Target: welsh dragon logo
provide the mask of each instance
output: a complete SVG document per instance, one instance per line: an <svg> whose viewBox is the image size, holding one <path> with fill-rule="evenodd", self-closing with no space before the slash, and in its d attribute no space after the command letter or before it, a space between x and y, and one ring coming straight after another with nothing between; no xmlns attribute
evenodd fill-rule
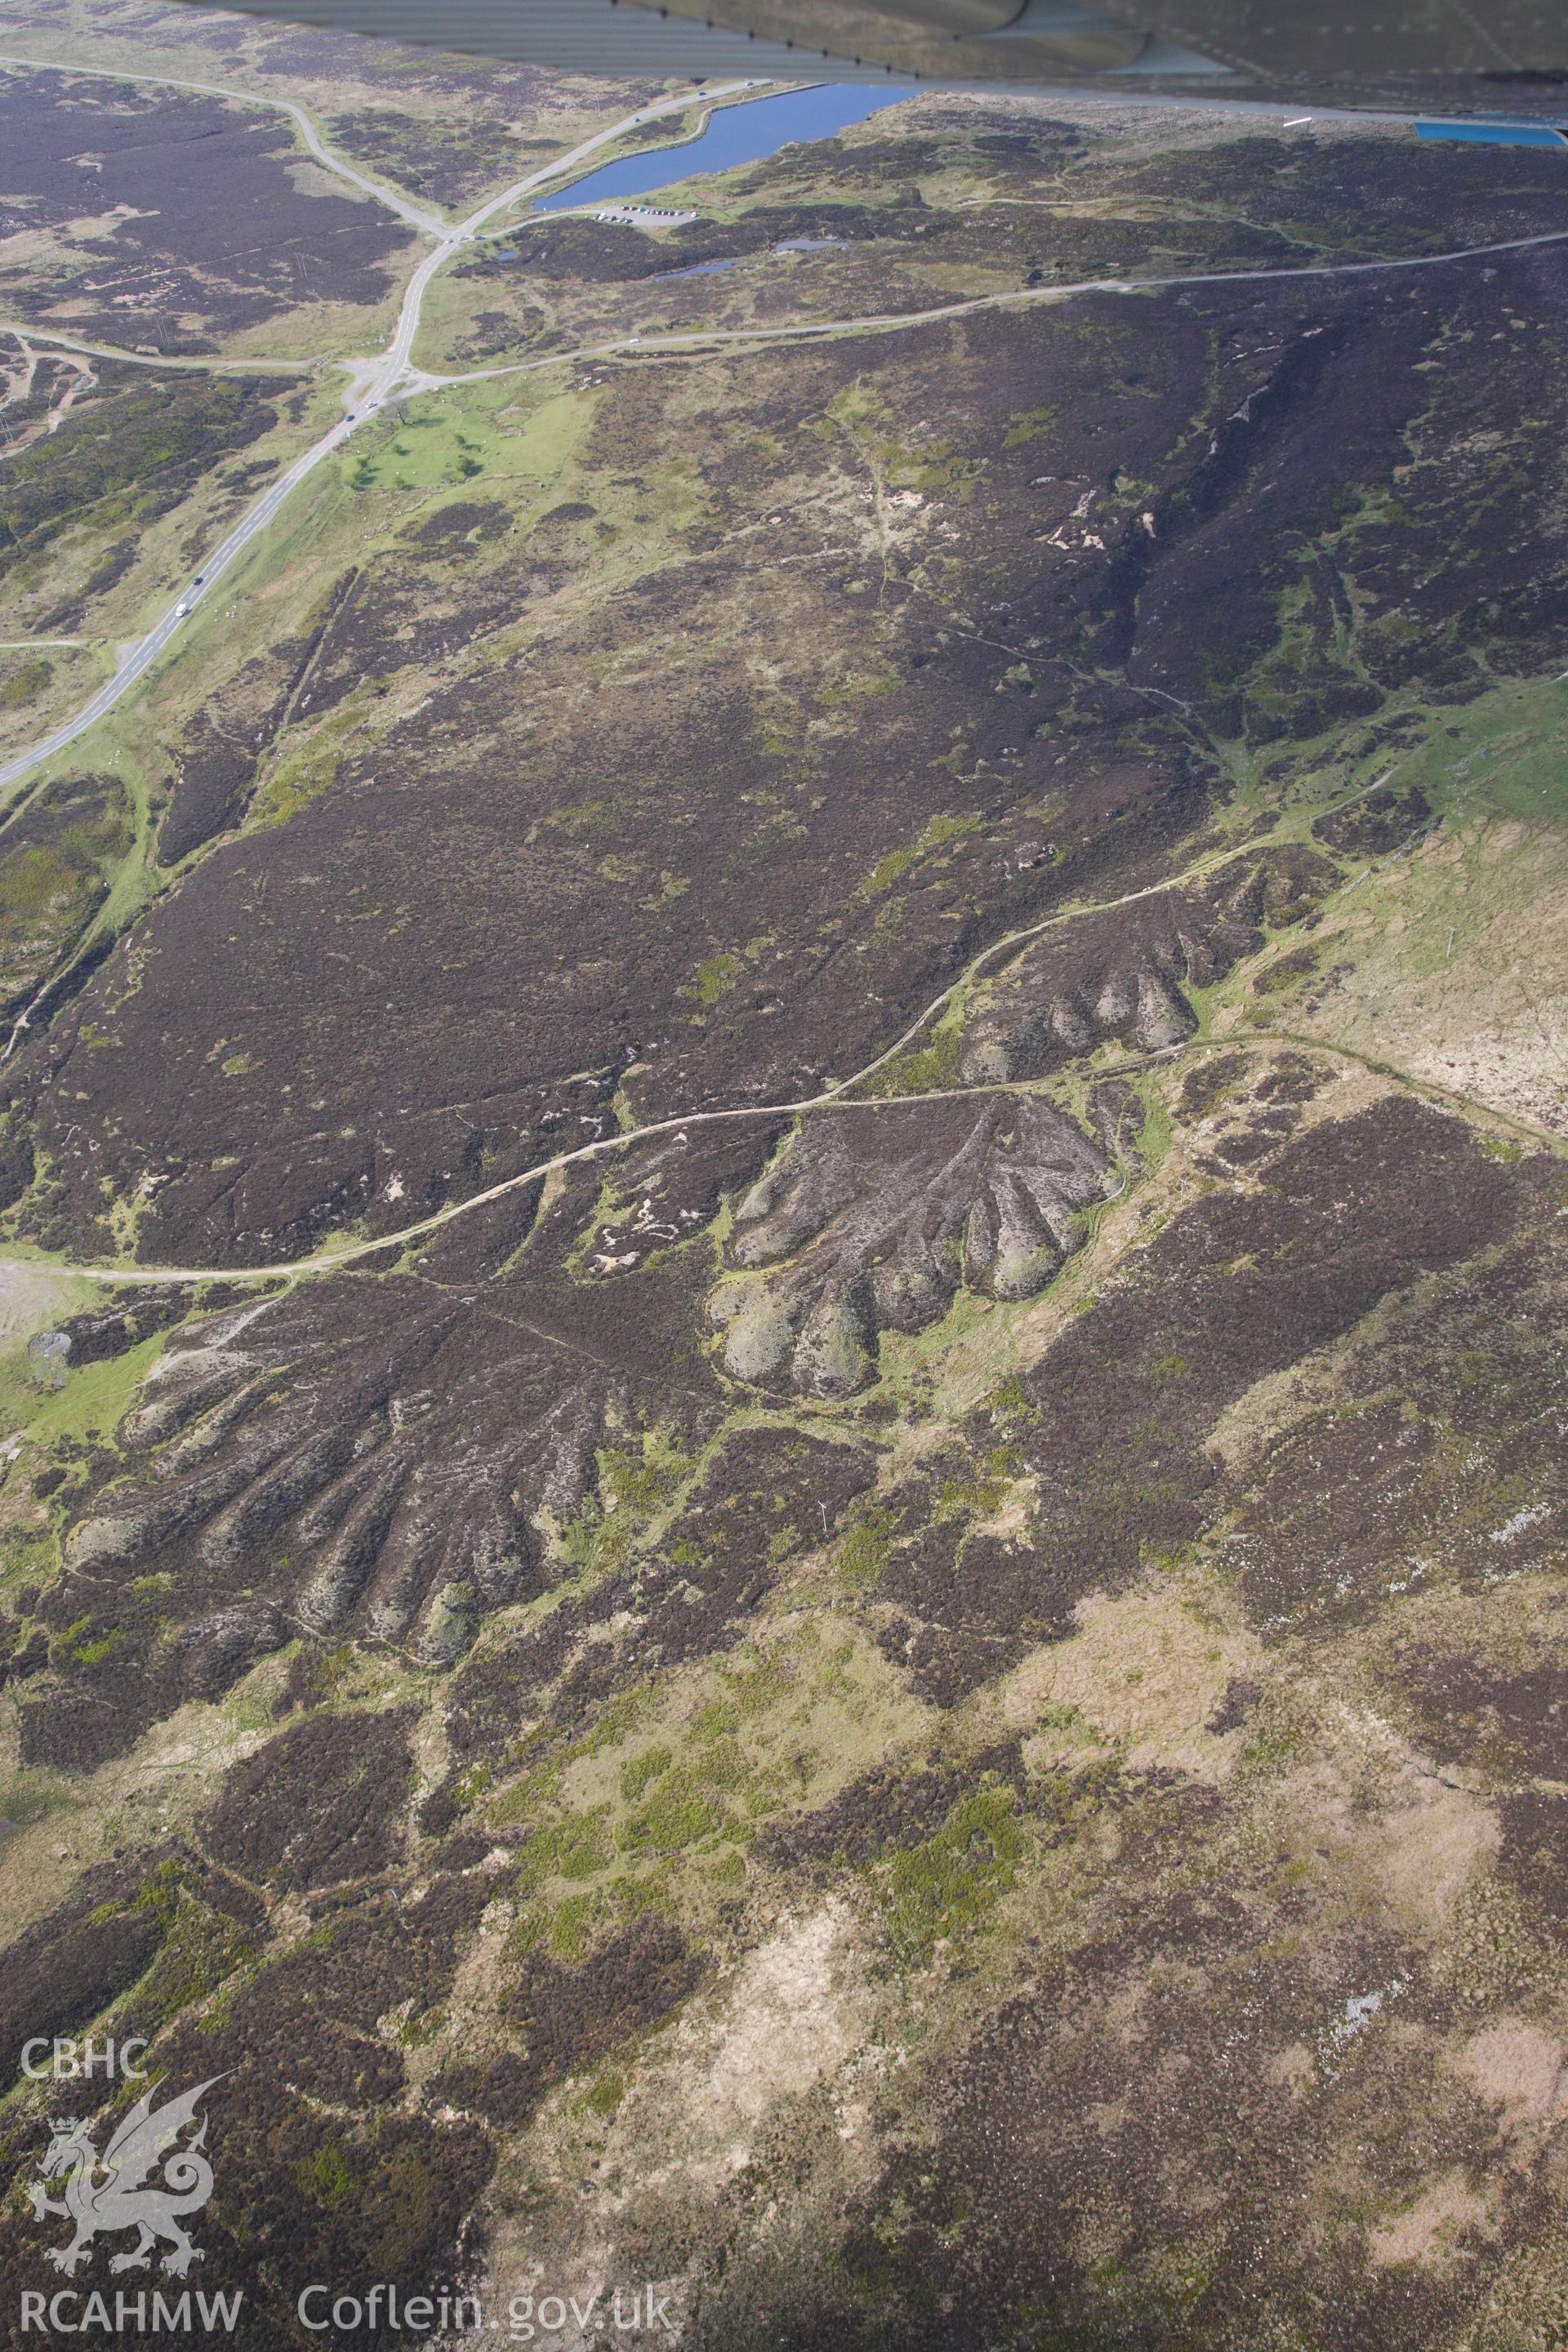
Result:
<svg viewBox="0 0 1568 2352"><path fill-rule="evenodd" d="M136 2246L113 2257L109 2267L115 2273L149 2266L153 2248L161 2239L171 2246L160 2267L179 2276L205 2256L182 2225L182 2217L200 2211L212 2194L215 2175L204 2153L206 2117L183 2145L179 2137L195 2118L198 2103L220 2077L214 2077L155 2110L151 2105L156 2084L146 2092L116 2129L100 2158L86 2119L51 2118L52 2138L27 2191L37 2219L58 2214L75 2224L71 2242L47 2251L47 2259L58 2271L72 2276L89 2254L95 2236L134 2229L140 2233ZM50 2199L45 2187L64 2176L64 2199ZM162 2179L143 2186L161 2165Z"/></svg>

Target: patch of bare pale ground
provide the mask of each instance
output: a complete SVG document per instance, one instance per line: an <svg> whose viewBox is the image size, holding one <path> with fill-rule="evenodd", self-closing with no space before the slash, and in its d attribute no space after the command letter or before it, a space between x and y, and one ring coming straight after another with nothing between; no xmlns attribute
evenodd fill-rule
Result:
<svg viewBox="0 0 1568 2352"><path fill-rule="evenodd" d="M96 1286L64 1276L45 1265L13 1260L0 1260L0 1351L17 1345L39 1329L58 1322L73 1308L97 1298Z"/></svg>
<svg viewBox="0 0 1568 2352"><path fill-rule="evenodd" d="M1036 1650L1008 1676L1001 1694L1001 1708L1009 1727L1026 1732L1025 1755L1032 1769L1088 1760L1114 1750L1131 1770L1173 1769L1214 1781L1229 1770L1238 1743L1235 1732L1216 1734L1209 1729L1233 1678L1251 1678L1259 1669L1263 1653L1249 1633L1202 1605L1173 1580L1110 1599L1097 1595L1079 1605L1075 1635Z"/></svg>
<svg viewBox="0 0 1568 2352"><path fill-rule="evenodd" d="M1314 1011L1289 1007L1289 1024L1568 1138L1568 834L1560 827L1491 817L1439 835L1409 858L1397 860L1328 902L1317 935L1322 971L1336 973Z"/></svg>
<svg viewBox="0 0 1568 2352"><path fill-rule="evenodd" d="M1409 2263L1433 2268L1462 2256L1465 2233L1486 2228L1490 2217L1490 2204L1469 2189L1462 2173L1456 2169L1431 2183L1411 2205L1368 2235L1371 2261L1379 2268Z"/></svg>
<svg viewBox="0 0 1568 2352"><path fill-rule="evenodd" d="M634 2265L618 2250L653 2241L649 2215L717 2210L754 2160L773 2153L782 2120L813 2099L827 2107L832 2134L854 2165L858 2143L875 2159L868 2096L881 2057L874 2042L874 2000L858 1920L849 1905L833 1898L811 1912L783 1916L771 1937L646 2048L636 2076L605 2128L585 2132L569 2085L517 2152L531 2194L515 2214L504 2195L490 2228L486 2303L504 2308L512 2297L557 2292L584 2305L630 2279ZM571 2324L559 2339L565 2352L603 2339ZM686 2302L685 2282L668 2281L676 2340Z"/></svg>
<svg viewBox="0 0 1568 2352"><path fill-rule="evenodd" d="M1560 2112L1563 2102L1563 2050L1562 2042L1537 2026L1522 2020L1504 2017L1472 2036L1457 2060L1458 2070L1468 2077L1482 2097L1502 2108L1504 2128L1511 2132L1545 2124Z"/></svg>
<svg viewBox="0 0 1568 2352"><path fill-rule="evenodd" d="M690 2191L712 2193L752 2159L760 2127L783 2101L799 2096L844 2067L870 2022L853 1914L843 1902L831 1901L802 1917L791 1919L742 1962L732 1986L716 2011L684 2020L676 2038L669 2074L655 2094L655 2108L666 2120L668 2169Z"/></svg>
<svg viewBox="0 0 1568 2352"><path fill-rule="evenodd" d="M1473 1793L1424 1774L1415 1776L1375 1822L1360 1834L1360 1857L1373 1876L1385 1910L1416 1933L1443 1925L1451 1917L1460 1896L1496 1855L1500 1830L1494 1811Z"/></svg>
<svg viewBox="0 0 1568 2352"><path fill-rule="evenodd" d="M1300 1679L1287 1675L1285 1693L1300 1730L1309 1722L1316 1755L1259 1789L1249 1819L1237 1832L1237 1854L1270 1860L1292 1883L1313 1888L1341 1914L1454 1959L1454 1939L1478 1892L1490 1886L1500 1835L1496 1811L1482 1795L1437 1777L1390 1724L1358 1704L1325 1689L1314 1696ZM1392 1979L1378 1990L1380 2005L1405 1989ZM1282 1662L1275 1658L1276 1693Z"/></svg>

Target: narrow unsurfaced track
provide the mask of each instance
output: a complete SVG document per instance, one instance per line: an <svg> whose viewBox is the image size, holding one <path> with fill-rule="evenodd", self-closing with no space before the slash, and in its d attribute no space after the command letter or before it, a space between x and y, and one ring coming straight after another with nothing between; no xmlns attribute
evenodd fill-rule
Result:
<svg viewBox="0 0 1568 2352"><path fill-rule="evenodd" d="M353 1268L363 1261L399 1252L473 1212L544 1181L553 1173L701 1127L802 1118L827 1110L882 1110L944 1100L1049 1088L1058 1082L1006 1080L884 1096L856 1096L855 1091L897 1058L988 965L1054 929L1199 883L1237 856L1234 842L1205 852L1185 867L1118 898L1077 903L998 938L975 954L954 979L913 1018L893 1041L856 1071L805 1098L694 1110L604 1137L552 1156L483 1190L380 1236L319 1250L297 1260L252 1265L111 1267L88 1261L0 1259L0 1269L40 1265L111 1286L153 1287L216 1280L244 1285L270 1283ZM1392 1063L1302 1034L1248 1032L1238 1037L1204 1035L1097 1070L1097 1077L1167 1063L1215 1047L1280 1041L1361 1066L1456 1109L1479 1116L1550 1150L1568 1153L1568 1139L1437 1082L1414 1078ZM1344 809L1384 787L1397 770L1390 770L1331 803L1324 814ZM1295 837L1282 831L1247 843L1249 855Z"/></svg>
<svg viewBox="0 0 1568 2352"><path fill-rule="evenodd" d="M762 326L633 334L526 362L451 374L427 374L421 380L426 388L438 389L570 363L636 354L638 358L696 355L733 345L763 345L902 331L959 320L986 310L1047 306L1090 295L1151 294L1194 287L1273 280L1317 279L1438 268L1568 242L1568 229L1436 254L1360 262L1172 275L1108 278L965 298L923 310Z"/></svg>

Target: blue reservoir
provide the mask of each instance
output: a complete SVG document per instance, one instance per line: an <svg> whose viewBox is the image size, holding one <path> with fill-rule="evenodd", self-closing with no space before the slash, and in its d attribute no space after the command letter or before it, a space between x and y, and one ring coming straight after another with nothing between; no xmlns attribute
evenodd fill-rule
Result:
<svg viewBox="0 0 1568 2352"><path fill-rule="evenodd" d="M1451 142L1552 148L1561 151L1568 149L1568 133L1551 125L1474 121L1418 121L1415 125L1417 137L1425 141Z"/></svg>
<svg viewBox="0 0 1568 2352"><path fill-rule="evenodd" d="M912 94L910 90L826 85L716 108L698 139L620 159L535 202L534 211L544 213L602 204L624 204L695 174L720 172L770 156L786 143L826 138Z"/></svg>

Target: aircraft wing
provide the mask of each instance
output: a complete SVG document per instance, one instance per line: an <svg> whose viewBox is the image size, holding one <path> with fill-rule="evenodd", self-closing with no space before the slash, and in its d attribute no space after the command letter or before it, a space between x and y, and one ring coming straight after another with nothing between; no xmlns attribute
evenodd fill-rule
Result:
<svg viewBox="0 0 1568 2352"><path fill-rule="evenodd" d="M247 13L409 43L617 77L900 79L961 86L1075 87L1194 99L1446 113L1568 117L1568 22L1556 0L1489 0L1484 10L1458 5L1322 11L1288 0L245 0Z"/></svg>

